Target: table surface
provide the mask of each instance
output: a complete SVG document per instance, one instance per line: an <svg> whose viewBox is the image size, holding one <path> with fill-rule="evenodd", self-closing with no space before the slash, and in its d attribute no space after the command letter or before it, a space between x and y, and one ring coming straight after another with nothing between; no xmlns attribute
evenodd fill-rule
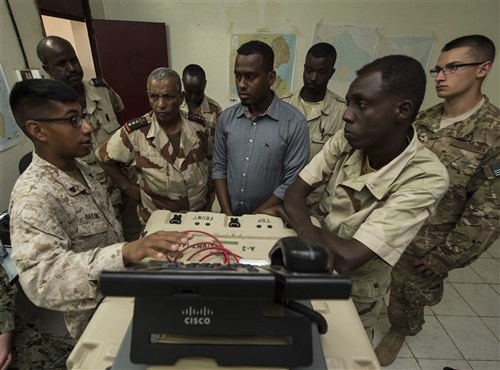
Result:
<svg viewBox="0 0 500 370"><path fill-rule="evenodd" d="M328 369L381 369L370 342L359 319L352 301L348 300L312 301L313 307L325 317L329 326L328 333L320 337ZM67 364L68 369L104 369L111 366L119 348L133 315L134 298L107 297L101 304L68 359ZM217 368L216 362L209 359L180 359L175 366L151 366L147 368L153 370L168 369L182 369ZM251 369L248 367L237 367L238 370Z"/></svg>

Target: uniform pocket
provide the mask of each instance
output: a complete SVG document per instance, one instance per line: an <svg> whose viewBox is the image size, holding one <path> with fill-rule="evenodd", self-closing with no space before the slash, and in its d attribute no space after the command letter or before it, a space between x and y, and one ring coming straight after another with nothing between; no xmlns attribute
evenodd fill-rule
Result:
<svg viewBox="0 0 500 370"><path fill-rule="evenodd" d="M111 134L118 130L121 126L115 117L108 122L107 122L102 126L106 133Z"/></svg>
<svg viewBox="0 0 500 370"><path fill-rule="evenodd" d="M83 237L90 236L94 236L102 233L106 233L108 225L106 221L101 219L94 219L91 217L99 217L99 215L93 214L84 214L85 222L78 224L78 235Z"/></svg>

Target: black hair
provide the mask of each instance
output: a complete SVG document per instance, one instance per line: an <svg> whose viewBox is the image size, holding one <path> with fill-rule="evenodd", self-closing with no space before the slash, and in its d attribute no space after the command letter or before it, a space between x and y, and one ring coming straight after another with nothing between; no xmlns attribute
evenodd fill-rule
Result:
<svg viewBox="0 0 500 370"><path fill-rule="evenodd" d="M358 76L364 73L372 71L381 71L384 88L390 93L401 98L411 100L413 103L412 121L416 116L422 103L425 94L426 80L425 72L422 66L418 61L411 57L403 55L389 55L377 59L366 65L356 72Z"/></svg>
<svg viewBox="0 0 500 370"><path fill-rule="evenodd" d="M11 91L9 100L12 111L17 124L22 129L25 134L29 136L25 128L25 121L36 118L36 114L41 114L49 109L53 102L70 103L78 102L78 95L74 89L68 85L60 81L45 79L31 79L18 82L14 85Z"/></svg>
<svg viewBox="0 0 500 370"><path fill-rule="evenodd" d="M206 81L206 77L205 72L202 67L196 64L188 64L184 69L182 74L183 78L187 75L189 75L195 77L199 77L202 81Z"/></svg>
<svg viewBox="0 0 500 370"><path fill-rule="evenodd" d="M255 40L247 42L240 46L237 50L238 55L242 55L246 56L250 55L259 54L263 57L263 66L266 72L270 72L273 70L274 60L274 52L271 47L267 44L261 41Z"/></svg>
<svg viewBox="0 0 500 370"><path fill-rule="evenodd" d="M333 62L332 65L336 65L335 64L337 57L337 53L335 47L328 43L322 42L314 45L308 50L307 55L310 55L315 58L320 58L331 57Z"/></svg>
<svg viewBox="0 0 500 370"><path fill-rule="evenodd" d="M456 48L461 47L469 47L472 51L473 55L478 58L477 62L484 61L489 61L493 62L495 58L496 51L494 43L487 37L482 35L467 35L455 39L447 43L440 51L449 51Z"/></svg>

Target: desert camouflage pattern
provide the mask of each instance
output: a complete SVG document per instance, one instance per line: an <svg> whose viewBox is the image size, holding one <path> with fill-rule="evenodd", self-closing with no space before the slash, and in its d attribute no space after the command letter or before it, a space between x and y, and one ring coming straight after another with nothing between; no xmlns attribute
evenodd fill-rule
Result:
<svg viewBox="0 0 500 370"><path fill-rule="evenodd" d="M30 324L25 319L16 309L16 300L18 292L18 286L9 284L7 275L4 269L0 265L0 334L2 334L13 331L12 353L14 357L8 369L65 369L65 360L74 346L63 341L38 332L32 328Z"/></svg>
<svg viewBox="0 0 500 370"><path fill-rule="evenodd" d="M464 267L476 260L500 235L500 110L485 97L485 103L470 118L439 130L442 108L442 103L420 113L415 123L415 127L423 144L435 153L446 167L450 178L450 186L448 191L440 202L435 214L429 218L406 251L407 258L401 259L394 269L393 276L390 313L391 322L402 334L413 335L419 332L424 322L424 306L437 304L442 298L444 280L452 269ZM438 277L422 278L412 267L413 260L424 257Z"/></svg>
<svg viewBox="0 0 500 370"><path fill-rule="evenodd" d="M140 187L141 195L138 212L142 222L146 224L152 212L163 209L176 212L205 210L207 203L209 172L208 145L208 136L204 125L187 120L181 113L182 125L179 154L176 155L167 135L158 123L154 114L150 112L145 115L151 117L151 124L140 128L129 133L123 128L112 136L110 140L102 145L97 153L99 160L109 164L119 163L125 166L134 166L137 170L138 183Z"/></svg>
<svg viewBox="0 0 500 370"><path fill-rule="evenodd" d="M208 146L209 158L211 159L213 151L215 132L217 122L222 110L221 106L214 100L205 95L203 100L198 109L193 113L200 117L202 117L204 121L203 125L207 128L209 137L208 140ZM189 113L189 109L188 104L185 98L180 108L181 112Z"/></svg>
<svg viewBox="0 0 500 370"><path fill-rule="evenodd" d="M97 159L95 153L100 144L108 140L114 132L118 130L121 126L116 116L116 113L122 112L124 108L123 102L117 93L101 79L82 80L85 91L86 99L86 112L91 115L91 124L94 130L92 136L93 150L86 156L82 158L92 169L97 179L107 191L112 203L117 207L121 202L121 194L118 188L106 175L101 166L97 163Z"/></svg>
<svg viewBox="0 0 500 370"><path fill-rule="evenodd" d="M32 302L41 307L64 312L66 324L71 335L76 338L81 334L95 308L102 298L98 290L98 277L101 270L118 270L124 268L122 256L122 228L114 216L112 206L104 190L97 181L87 165L79 160L75 160L76 167L80 170L88 186L82 184L43 159L33 152L33 161L28 168L18 179L13 189L9 208L12 251L11 257L15 262L21 284L25 293Z"/></svg>
<svg viewBox="0 0 500 370"><path fill-rule="evenodd" d="M365 305L371 303L374 309L380 306L379 302L389 289L391 270L425 221L435 210L436 204L446 191L448 186L448 178L445 168L434 154L419 143L415 133L410 133L411 141L405 150L395 159L379 170L365 174L361 173L365 154L361 151L351 148L341 130L327 142L322 150L300 173L300 177L311 186L326 184L325 191L322 196L317 214L323 228L347 240L356 239L376 253L376 257L349 276L353 279L352 300L364 304L363 312L359 312L362 321L369 334L374 324L373 316Z"/></svg>
<svg viewBox="0 0 500 370"><path fill-rule="evenodd" d="M211 177L212 162L216 126L222 110L221 106L216 101L205 95L200 107L193 113L198 117L202 118L203 122L202 124L206 127L208 135L208 147L209 169L209 180ZM215 190L213 182L209 181L208 199L206 209L210 210L215 199ZM184 101L180 107L181 112L189 115L189 107L185 98Z"/></svg>
<svg viewBox="0 0 500 370"><path fill-rule="evenodd" d="M308 116L301 102L300 94L301 90L285 96L281 99L297 108L306 118L308 124L310 139L310 150L309 161L320 152L326 142L345 126L342 117L346 108L346 101L338 95L327 89L324 99L320 105L320 112L314 113ZM321 196L325 186L321 185L307 197L307 203L313 213L317 207Z"/></svg>
<svg viewBox="0 0 500 370"><path fill-rule="evenodd" d="M109 139L121 126L116 116L116 113L122 112L124 108L123 102L116 92L106 85L95 86L88 80L83 80L86 98L86 112L91 115L91 124L94 130L92 134L93 146L94 151L81 159L87 163L96 163L97 160L95 152L101 144Z"/></svg>

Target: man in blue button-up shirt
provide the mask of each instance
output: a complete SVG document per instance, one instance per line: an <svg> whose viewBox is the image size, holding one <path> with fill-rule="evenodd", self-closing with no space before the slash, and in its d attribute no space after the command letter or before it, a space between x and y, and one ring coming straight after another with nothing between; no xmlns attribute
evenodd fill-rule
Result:
<svg viewBox="0 0 500 370"><path fill-rule="evenodd" d="M220 116L215 136L214 161L212 177L215 181L215 189L222 212L228 215L239 215L251 213L264 213L266 209L281 203L287 188L297 178L299 171L307 164L309 149L309 138L307 122L302 114L291 105L280 100L271 89L277 75L273 69L274 53L270 46L260 41L251 41L242 45L237 51L234 73L236 86L241 103L224 110Z"/></svg>

